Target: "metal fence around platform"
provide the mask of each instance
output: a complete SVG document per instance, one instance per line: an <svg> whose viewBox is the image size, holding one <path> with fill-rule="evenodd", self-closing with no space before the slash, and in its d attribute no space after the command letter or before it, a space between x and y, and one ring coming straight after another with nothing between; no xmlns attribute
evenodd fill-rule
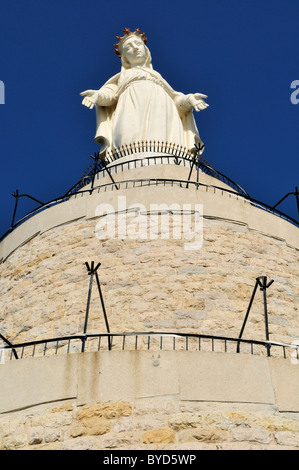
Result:
<svg viewBox="0 0 299 470"><path fill-rule="evenodd" d="M271 213L299 227L299 221L278 210L276 206L272 206L255 199L250 196L236 183L210 166L201 161L197 162L184 156L169 156L162 155L160 156L146 157L142 159L135 159L128 162L115 162L109 166L105 165L96 173L87 175L78 182L68 191L63 195L45 203L41 202L27 194L20 194L17 190L13 194L16 200L10 229L0 237L0 242L16 228L27 220L50 207L67 201L72 197L79 197L85 194L93 194L95 191L100 192L105 192L108 190L126 189L130 187L151 186L178 186L182 188L194 187L196 189L205 188L207 192L210 188L214 191L220 191L224 194L234 195L237 197L249 202L254 206ZM132 169L149 165L166 164L170 163L179 164L190 167L190 172L187 180L183 179L150 178L140 179L133 178L115 182L112 175L111 170L115 173L119 173L128 169ZM28 197L41 205L29 212L17 221L15 221L18 202L21 197ZM208 175L213 177L226 184L228 187L223 187L205 184L199 181L199 170ZM96 184L96 175L109 175L112 183ZM196 179L191 179L193 167L196 167ZM90 188L86 189L89 184Z"/></svg>
<svg viewBox="0 0 299 470"><path fill-rule="evenodd" d="M291 223L296 226L299 226L299 222L282 212L276 209L275 210L270 206L257 200L248 197L231 190L222 187L200 183L194 181L174 179L156 178L149 178L147 179L131 179L119 181L116 183L108 183L96 186L92 189L84 190L67 196L63 196L50 201L35 209L30 212L13 224L9 230L5 234L0 237L0 242L16 228L35 215L55 205L65 202L74 197L82 197L86 194L92 194L95 192L105 192L108 190L114 190L116 185L119 187L116 189L125 189L149 186L156 186L173 187L177 186L181 188L187 188L192 185L196 190L200 187L205 189L207 191L212 190L215 194L218 190L222 195L227 194L231 197L235 197L249 203L258 208L270 213Z"/></svg>
<svg viewBox="0 0 299 470"><path fill-rule="evenodd" d="M12 345L4 344L0 349L0 365L10 360L17 360L25 358L76 353L110 351L188 351L247 354L263 356L271 356L284 358L299 362L299 345L283 343L272 341L264 341L234 338L224 336L171 332L129 332L124 333L100 333L68 336L31 341Z"/></svg>

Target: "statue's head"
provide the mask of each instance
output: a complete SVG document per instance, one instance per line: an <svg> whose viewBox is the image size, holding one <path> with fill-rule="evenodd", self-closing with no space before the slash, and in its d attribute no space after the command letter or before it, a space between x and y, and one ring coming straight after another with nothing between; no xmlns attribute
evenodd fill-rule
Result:
<svg viewBox="0 0 299 470"><path fill-rule="evenodd" d="M115 46L115 53L120 57L122 62L122 66L127 69L138 65L143 66L151 67L151 55L149 50L146 45L147 39L143 33L140 34L139 29L136 29L135 32L131 32L129 28L125 28L124 31L125 35L123 37L117 36L118 42Z"/></svg>

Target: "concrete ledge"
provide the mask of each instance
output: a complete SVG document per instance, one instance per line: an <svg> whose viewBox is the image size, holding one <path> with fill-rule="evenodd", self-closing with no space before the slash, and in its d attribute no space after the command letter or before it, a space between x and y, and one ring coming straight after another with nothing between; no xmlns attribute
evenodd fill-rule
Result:
<svg viewBox="0 0 299 470"><path fill-rule="evenodd" d="M5 413L45 403L63 400L76 399L77 406L102 401L111 401L164 397L170 397L184 401L227 402L276 405L279 411L299 412L299 401L297 391L299 372L299 366L291 364L288 360L241 354L237 355L226 353L179 351L104 351L91 353L75 353L67 355L12 360L0 366L0 412Z"/></svg>
<svg viewBox="0 0 299 470"><path fill-rule="evenodd" d="M275 392L275 397L278 408L280 412L289 411L299 411L299 395L298 391L299 377L299 365L298 360L294 358L294 363L280 359L270 362L270 369L273 385Z"/></svg>
<svg viewBox="0 0 299 470"><path fill-rule="evenodd" d="M121 400L128 400L164 396L179 396L179 381L177 362L177 356L171 351L160 351L163 354L145 351L112 351L112 354L94 353L83 354L78 356L78 389L77 404L81 405L98 401Z"/></svg>
<svg viewBox="0 0 299 470"><path fill-rule="evenodd" d="M267 359L257 356L246 356L238 354L230 354L229 356L219 353L203 353L196 355L183 352L182 354L178 355L178 365L180 388L180 395L182 400L197 401L238 402L274 404L275 401Z"/></svg>
<svg viewBox="0 0 299 470"><path fill-rule="evenodd" d="M0 365L0 413L18 410L44 403L77 397L77 364L78 358L76 354L72 355L33 358L29 358L11 361L4 364Z"/></svg>

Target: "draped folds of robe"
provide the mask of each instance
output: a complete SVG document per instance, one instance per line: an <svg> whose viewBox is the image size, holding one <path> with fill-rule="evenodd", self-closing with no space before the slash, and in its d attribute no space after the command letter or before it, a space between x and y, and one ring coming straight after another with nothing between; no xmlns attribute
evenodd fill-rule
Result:
<svg viewBox="0 0 299 470"><path fill-rule="evenodd" d="M184 111L180 104L179 98L184 95L179 92L174 91L159 73L148 67L136 67L128 69L122 68L121 72L107 81L99 91L101 95L101 105L96 106L97 127L95 139L101 146L100 154L123 145L145 141L174 143L189 150L194 148L194 144L202 144L195 121L192 110Z"/></svg>

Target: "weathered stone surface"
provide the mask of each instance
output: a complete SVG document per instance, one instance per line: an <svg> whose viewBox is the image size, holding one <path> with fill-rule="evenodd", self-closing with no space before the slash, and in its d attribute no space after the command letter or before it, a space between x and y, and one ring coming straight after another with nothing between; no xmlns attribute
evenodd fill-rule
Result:
<svg viewBox="0 0 299 470"><path fill-rule="evenodd" d="M193 429L188 429L180 432L178 435L181 442L186 442L195 441L209 443L220 443L229 440L229 435L228 431L224 431L222 430L205 427L200 427Z"/></svg>
<svg viewBox="0 0 299 470"><path fill-rule="evenodd" d="M233 428L237 426L244 427L251 427L252 416L245 414L237 412L227 413L228 412L215 411L215 412L207 414L205 418L205 422L209 427L222 429L223 430L227 430Z"/></svg>
<svg viewBox="0 0 299 470"><path fill-rule="evenodd" d="M202 420L201 416L197 413L190 413L186 412L188 413L179 413L175 414L169 418L168 422L170 427L176 430L190 428L194 428L198 426L201 422Z"/></svg>
<svg viewBox="0 0 299 470"><path fill-rule="evenodd" d="M238 336L257 276L266 275L276 280L268 291L271 338L277 341L290 342L299 335L298 309L299 287L299 256L298 251L275 239L233 224L205 220L203 247L194 253L184 249L184 244L179 240L119 240L115 239L99 241L94 234L95 220L80 220L47 231L21 246L0 265L0 296L1 302L0 323L1 331L16 342L73 334L82 331L86 306L88 283L85 261L100 257L101 265L99 271L110 327L115 331L141 329L187 330L191 333L205 333ZM260 312L262 299L258 291L246 328L246 335L255 339L264 339L264 319ZM89 331L99 331L105 329L104 318L98 315L99 299L95 288L92 294L89 324Z"/></svg>
<svg viewBox="0 0 299 470"><path fill-rule="evenodd" d="M298 433L296 433L288 431L279 431L274 434L275 439L278 444L284 446L299 447L299 437Z"/></svg>
<svg viewBox="0 0 299 470"><path fill-rule="evenodd" d="M276 431L282 431L299 432L299 421L295 419L290 419L280 416L275 415L273 416L266 415L268 416L261 415L263 416L257 417L254 421L255 425L266 429L273 432Z"/></svg>
<svg viewBox="0 0 299 470"><path fill-rule="evenodd" d="M74 405L70 404L66 404L59 406L52 409L51 412L53 413L67 411L72 411L74 409Z"/></svg>
<svg viewBox="0 0 299 470"><path fill-rule="evenodd" d="M159 449L238 450L256 450L267 449L272 450L299 449L298 431L299 415L295 412L292 419L276 412L270 413L269 407L260 405L256 410L244 404L179 402L175 400L157 399L153 401L144 399L133 402L101 402L81 407L71 404L58 403L55 407L47 406L28 409L9 415L0 415L0 450L55 450L140 449L157 450L158 445Z"/></svg>
<svg viewBox="0 0 299 470"><path fill-rule="evenodd" d="M162 428L163 429L158 429L150 431L149 431L143 435L142 439L145 444L158 443L170 443L175 442L175 433L172 429Z"/></svg>
<svg viewBox="0 0 299 470"><path fill-rule="evenodd" d="M132 407L131 403L125 402L118 402L114 403L104 403L83 407L78 416L78 420L83 420L90 419L96 417L102 417L108 419L114 418L118 418L122 416L130 416L132 413Z"/></svg>
<svg viewBox="0 0 299 470"><path fill-rule="evenodd" d="M238 427L231 430L231 439L234 441L244 441L255 442L263 444L268 444L272 441L272 437L271 433L264 429L260 428L248 428Z"/></svg>
<svg viewBox="0 0 299 470"><path fill-rule="evenodd" d="M62 450L74 450L78 451L89 450L97 450L98 448L99 441L97 437L93 436L84 436L82 437L77 437L73 439L68 439L63 442L62 446Z"/></svg>
<svg viewBox="0 0 299 470"><path fill-rule="evenodd" d="M112 426L110 420L103 418L93 418L92 417L83 419L78 423L71 427L70 434L74 438L86 435L96 435L94 436L105 434L110 431Z"/></svg>
<svg viewBox="0 0 299 470"><path fill-rule="evenodd" d="M111 420L125 416L131 415L132 411L132 404L125 402L115 403L103 403L86 406L81 409L76 417L76 421L72 425L70 431L70 436L74 438L82 436L96 436L108 433L112 428L112 424Z"/></svg>

